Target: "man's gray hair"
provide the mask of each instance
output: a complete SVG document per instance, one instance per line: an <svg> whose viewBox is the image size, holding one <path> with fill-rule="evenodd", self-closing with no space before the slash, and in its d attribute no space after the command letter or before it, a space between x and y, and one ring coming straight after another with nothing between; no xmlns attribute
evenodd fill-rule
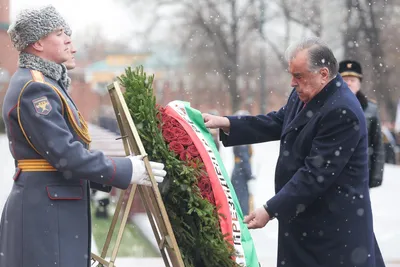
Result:
<svg viewBox="0 0 400 267"><path fill-rule="evenodd" d="M329 77L333 78L337 75L338 69L338 64L336 59L332 51L327 44L317 37L307 37L299 42L292 45L286 50L285 55L287 62L289 62L296 56L299 51L308 50L308 56L309 70L314 72L318 71L322 68L326 67L329 71Z"/></svg>

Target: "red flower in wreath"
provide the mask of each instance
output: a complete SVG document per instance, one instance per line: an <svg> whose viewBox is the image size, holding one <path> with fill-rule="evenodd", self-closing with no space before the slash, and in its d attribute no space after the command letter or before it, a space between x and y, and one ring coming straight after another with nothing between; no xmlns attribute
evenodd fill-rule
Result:
<svg viewBox="0 0 400 267"><path fill-rule="evenodd" d="M174 127L172 123L172 120L168 120L170 121L166 121L162 123L162 128L165 129L169 129Z"/></svg>
<svg viewBox="0 0 400 267"><path fill-rule="evenodd" d="M200 179L198 182L198 186L200 190L201 194L203 198L208 200L210 203L215 204L215 200L214 195L212 189L211 183L209 180L205 179Z"/></svg>
<svg viewBox="0 0 400 267"><path fill-rule="evenodd" d="M188 134L186 132L183 128L174 127L170 128L173 130L176 137L180 138Z"/></svg>
<svg viewBox="0 0 400 267"><path fill-rule="evenodd" d="M209 193L205 193L207 194L202 195L203 198L208 200L209 202L215 206L216 205L215 200L214 194L211 192Z"/></svg>
<svg viewBox="0 0 400 267"><path fill-rule="evenodd" d="M192 157L196 157L200 155L196 147L194 146L196 145L192 145L188 147L187 150L192 156Z"/></svg>
<svg viewBox="0 0 400 267"><path fill-rule="evenodd" d="M198 178L198 183L199 187L202 186L206 186L206 184L210 184L210 182L209 178L207 174L204 174Z"/></svg>
<svg viewBox="0 0 400 267"><path fill-rule="evenodd" d="M183 146L183 145L176 141L172 141L169 145L169 149L178 155L185 150Z"/></svg>
<svg viewBox="0 0 400 267"><path fill-rule="evenodd" d="M165 108L157 104L156 105L157 113L156 115L159 120L162 121L163 116L165 116L164 114Z"/></svg>
<svg viewBox="0 0 400 267"><path fill-rule="evenodd" d="M187 151L186 150L180 153L180 160L184 161L188 161L192 159L192 158L191 154Z"/></svg>
<svg viewBox="0 0 400 267"><path fill-rule="evenodd" d="M167 142L171 142L177 140L178 136L177 137L173 129L171 128L165 128L162 133L164 138Z"/></svg>
<svg viewBox="0 0 400 267"><path fill-rule="evenodd" d="M171 121L174 120L172 117L163 112L162 115L162 123L165 124L169 122L173 122Z"/></svg>
<svg viewBox="0 0 400 267"><path fill-rule="evenodd" d="M156 104L156 108L160 113L164 113L165 112L165 108L162 106L158 104Z"/></svg>
<svg viewBox="0 0 400 267"><path fill-rule="evenodd" d="M178 128L183 129L183 127L179 122L178 120L174 119L171 121L173 126Z"/></svg>
<svg viewBox="0 0 400 267"><path fill-rule="evenodd" d="M185 146L188 146L192 144L193 143L190 137L188 136L190 135L185 135L179 138L179 143L180 143Z"/></svg>

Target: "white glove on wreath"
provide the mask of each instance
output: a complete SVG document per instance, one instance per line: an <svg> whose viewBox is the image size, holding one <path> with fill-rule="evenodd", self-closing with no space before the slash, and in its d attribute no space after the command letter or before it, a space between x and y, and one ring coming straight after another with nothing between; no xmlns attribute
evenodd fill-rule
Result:
<svg viewBox="0 0 400 267"><path fill-rule="evenodd" d="M128 156L127 158L131 159L133 171L132 172L131 184L136 184L140 185L151 186L151 183L149 175L145 167L144 161L143 160L144 156L140 155L141 156ZM164 169L164 164L150 161L150 164L155 180L159 183L163 182L166 172Z"/></svg>

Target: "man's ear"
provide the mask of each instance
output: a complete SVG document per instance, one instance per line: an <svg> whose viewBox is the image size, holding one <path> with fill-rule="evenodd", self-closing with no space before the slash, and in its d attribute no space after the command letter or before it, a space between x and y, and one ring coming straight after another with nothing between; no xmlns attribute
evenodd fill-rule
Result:
<svg viewBox="0 0 400 267"><path fill-rule="evenodd" d="M38 41L32 44L31 45L32 48L37 51L42 52L43 52L44 49L42 40L38 40Z"/></svg>
<svg viewBox="0 0 400 267"><path fill-rule="evenodd" d="M321 74L324 81L328 81L329 79L329 72L328 68L324 67L325 68L321 68L320 71Z"/></svg>

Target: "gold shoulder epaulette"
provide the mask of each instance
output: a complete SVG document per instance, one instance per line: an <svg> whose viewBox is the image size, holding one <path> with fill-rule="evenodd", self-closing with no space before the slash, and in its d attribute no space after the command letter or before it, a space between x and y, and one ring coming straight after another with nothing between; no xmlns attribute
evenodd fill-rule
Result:
<svg viewBox="0 0 400 267"><path fill-rule="evenodd" d="M45 81L43 74L39 71L35 70L30 70L32 76L32 80L36 82L39 82L44 83Z"/></svg>
<svg viewBox="0 0 400 267"><path fill-rule="evenodd" d="M48 85L59 95L63 108L62 107L63 113L64 116L64 108L65 106L67 112L68 118L73 127L77 133L82 139L86 144L90 144L91 140L91 138L88 129L88 125L79 111L77 111L79 119L80 125L79 124L76 120L76 119L70 107L69 106L67 101L63 94L53 85L50 84L45 81L44 76L40 71L34 70L30 70L32 76L32 80L36 82L39 82L44 83ZM33 146L32 144L30 145L37 151ZM29 139L27 139L28 141L29 143ZM22 129L22 124L21 127Z"/></svg>

